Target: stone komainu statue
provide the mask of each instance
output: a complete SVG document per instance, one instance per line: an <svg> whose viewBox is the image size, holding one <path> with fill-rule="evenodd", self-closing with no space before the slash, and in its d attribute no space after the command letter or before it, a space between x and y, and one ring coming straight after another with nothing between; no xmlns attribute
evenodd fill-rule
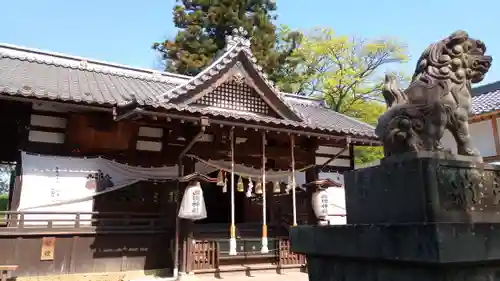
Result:
<svg viewBox="0 0 500 281"><path fill-rule="evenodd" d="M485 56L486 48L485 44L481 41L473 39L465 31L456 31L448 37L429 46L423 53L419 59L410 85L405 91L398 88L395 75L386 75L383 93L388 109L379 119L375 132L382 141L386 156L408 152L429 151L443 151L441 142L445 129L449 130L456 141L458 154L472 156L479 156L479 152L472 146L469 133L468 122L471 106L471 84L481 82L488 71L492 61L491 56Z"/></svg>

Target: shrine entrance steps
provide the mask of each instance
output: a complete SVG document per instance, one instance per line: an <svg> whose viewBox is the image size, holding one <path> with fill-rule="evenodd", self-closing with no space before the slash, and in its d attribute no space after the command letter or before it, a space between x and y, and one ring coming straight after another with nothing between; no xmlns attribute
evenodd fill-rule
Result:
<svg viewBox="0 0 500 281"><path fill-rule="evenodd" d="M269 264L257 264L259 265L241 266L225 266L221 267L219 272L211 273L196 273L185 279L183 277L180 281L214 281L219 280L236 281L253 280L258 281L262 280L285 281L307 281L308 277L303 267L297 267L281 268L281 273L279 273L275 265Z"/></svg>

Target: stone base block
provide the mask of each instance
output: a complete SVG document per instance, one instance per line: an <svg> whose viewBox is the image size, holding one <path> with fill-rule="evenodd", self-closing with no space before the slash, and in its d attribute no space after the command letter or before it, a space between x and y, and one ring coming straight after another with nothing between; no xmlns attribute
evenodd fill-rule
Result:
<svg viewBox="0 0 500 281"><path fill-rule="evenodd" d="M341 280L345 281L402 280L434 280L438 281L471 280L500 280L500 231L500 223L477 223L473 224L457 223L374 225L316 226L299 226L291 229L292 251L307 255L309 280L320 281Z"/></svg>
<svg viewBox="0 0 500 281"><path fill-rule="evenodd" d="M447 222L500 222L500 166L495 166L478 162L466 157L457 157L451 158L447 154L423 153L400 155L383 159L380 165L348 172L345 176L345 180L347 219L347 224L384 223Z"/></svg>

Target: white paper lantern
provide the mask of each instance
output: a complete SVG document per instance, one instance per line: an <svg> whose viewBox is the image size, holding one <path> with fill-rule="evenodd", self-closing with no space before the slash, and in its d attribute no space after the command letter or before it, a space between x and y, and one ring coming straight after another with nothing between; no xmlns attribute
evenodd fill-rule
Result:
<svg viewBox="0 0 500 281"><path fill-rule="evenodd" d="M206 208L202 189L199 182L192 182L186 189L184 193L178 215L180 218L192 220L201 220L207 218Z"/></svg>
<svg viewBox="0 0 500 281"><path fill-rule="evenodd" d="M314 192L312 198L312 203L313 209L317 218L321 220L322 220L326 219L328 215L329 205L329 195L327 191L323 189Z"/></svg>

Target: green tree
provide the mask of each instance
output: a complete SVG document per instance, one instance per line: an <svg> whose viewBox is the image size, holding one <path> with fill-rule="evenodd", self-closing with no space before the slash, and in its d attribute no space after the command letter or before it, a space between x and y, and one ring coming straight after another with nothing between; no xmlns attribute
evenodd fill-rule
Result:
<svg viewBox="0 0 500 281"><path fill-rule="evenodd" d="M7 211L8 205L8 195L6 194L0 194L0 212L3 211ZM0 213L0 220L3 216L2 213L1 215ZM1 223L1 219L0 221Z"/></svg>
<svg viewBox="0 0 500 281"><path fill-rule="evenodd" d="M251 41L252 52L265 72L274 80L281 75L280 69L287 57L294 50L285 48L295 46L291 41L298 37L298 33L287 32L285 38L277 38L276 27L273 22L277 17L275 13L277 7L275 1L269 0L177 0L178 4L173 9L174 24L179 30L174 40L153 43L153 48L160 53L165 63L166 70L181 74L195 75L209 65L225 46L225 38L232 33L234 29L242 27L246 30ZM283 44L279 44L278 39L284 39Z"/></svg>
<svg viewBox="0 0 500 281"><path fill-rule="evenodd" d="M278 86L297 94L323 97L331 108L336 111L361 120L372 125L376 124L378 117L386 110L382 102L381 91L383 80L382 70L388 71L388 66L408 62L407 47L396 40L388 38L379 38L368 40L336 35L331 28L319 28L306 33L293 53L290 59L295 65L293 70L295 74L286 77L278 82ZM380 147L374 148L356 148L356 162L361 163L371 162L382 157L382 151ZM402 80L408 79L403 75L398 73Z"/></svg>
<svg viewBox="0 0 500 281"><path fill-rule="evenodd" d="M0 164L0 195L7 194L9 191L10 182L11 172L13 172L13 167L10 165Z"/></svg>

